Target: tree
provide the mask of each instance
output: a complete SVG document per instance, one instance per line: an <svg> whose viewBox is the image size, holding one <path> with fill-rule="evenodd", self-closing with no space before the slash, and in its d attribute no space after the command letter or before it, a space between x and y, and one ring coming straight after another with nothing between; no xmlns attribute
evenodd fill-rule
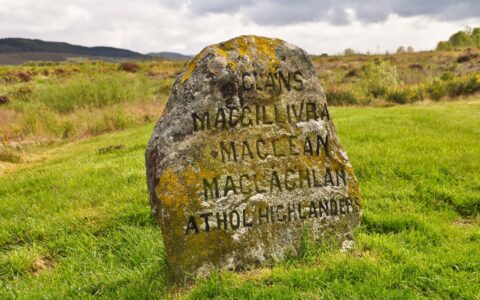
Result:
<svg viewBox="0 0 480 300"><path fill-rule="evenodd" d="M450 43L446 41L440 41L437 45L436 50L441 51L448 51L452 50L452 47Z"/></svg>
<svg viewBox="0 0 480 300"><path fill-rule="evenodd" d="M355 51L351 48L346 48L344 51L344 55L347 56L356 54L355 53Z"/></svg>
<svg viewBox="0 0 480 300"><path fill-rule="evenodd" d="M448 41L453 47L468 47L473 45L471 37L467 33L463 31L459 31L451 36Z"/></svg>
<svg viewBox="0 0 480 300"><path fill-rule="evenodd" d="M472 41L475 47L480 47L480 28L475 28L472 30L471 37Z"/></svg>
<svg viewBox="0 0 480 300"><path fill-rule="evenodd" d="M407 52L411 53L414 52L414 48L412 46L408 46L407 48Z"/></svg>
<svg viewBox="0 0 480 300"><path fill-rule="evenodd" d="M397 53L405 53L405 47L403 46L399 46L397 49Z"/></svg>

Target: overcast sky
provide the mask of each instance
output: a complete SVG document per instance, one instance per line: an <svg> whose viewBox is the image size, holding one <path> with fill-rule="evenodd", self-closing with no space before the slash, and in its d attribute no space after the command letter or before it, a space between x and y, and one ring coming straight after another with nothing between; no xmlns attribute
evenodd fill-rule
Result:
<svg viewBox="0 0 480 300"><path fill-rule="evenodd" d="M480 26L480 0L402 0L318 0L275 0L192 0L188 1L168 0L0 0L0 37L16 37L35 38L52 41L60 41L89 46L111 46L125 48L143 53L165 51L172 51L195 55L204 47L243 34L252 34L280 38L297 45L314 54L328 53L335 54L349 48L364 52L376 52L395 51L400 45L411 46L419 50L433 49L438 41L447 39L451 34L466 27Z"/></svg>

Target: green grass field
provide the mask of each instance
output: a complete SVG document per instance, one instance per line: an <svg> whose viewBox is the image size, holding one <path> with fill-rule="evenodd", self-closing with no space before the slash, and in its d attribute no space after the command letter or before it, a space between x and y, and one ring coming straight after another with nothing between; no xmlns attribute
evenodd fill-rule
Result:
<svg viewBox="0 0 480 300"><path fill-rule="evenodd" d="M150 213L144 167L144 150L153 124L38 150L29 163L18 164L0 176L0 299L121 298L136 299L175 298L310 299L433 298L480 299L480 100L457 101L380 108L364 107L332 108L332 115L341 141L356 171L363 197L362 227L356 231L356 247L352 252L342 253L327 246L305 248L301 256L277 265L243 273L218 273L189 287L169 287L165 271L165 256L160 230Z"/></svg>

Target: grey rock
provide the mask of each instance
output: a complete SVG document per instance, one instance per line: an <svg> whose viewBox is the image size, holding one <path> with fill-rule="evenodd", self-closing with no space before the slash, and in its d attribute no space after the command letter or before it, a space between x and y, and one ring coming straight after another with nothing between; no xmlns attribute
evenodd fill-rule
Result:
<svg viewBox="0 0 480 300"><path fill-rule="evenodd" d="M360 222L360 197L358 185L351 165L336 136L334 125L329 115L324 92L318 80L308 54L300 48L280 40L253 36L241 36L223 43L207 47L185 66L175 81L171 95L150 139L146 152L147 180L152 210L161 226L170 272L176 282L180 282L209 274L213 269L230 270L243 270L298 254L305 242L337 242L338 246L353 245L353 230Z"/></svg>

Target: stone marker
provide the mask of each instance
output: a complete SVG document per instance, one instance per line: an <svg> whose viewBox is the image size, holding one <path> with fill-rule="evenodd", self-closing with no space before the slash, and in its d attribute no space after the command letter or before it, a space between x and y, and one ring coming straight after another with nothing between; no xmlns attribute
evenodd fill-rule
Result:
<svg viewBox="0 0 480 300"><path fill-rule="evenodd" d="M327 106L324 93L308 54L300 48L280 40L254 36L241 36L223 43L207 47L186 65L178 76L162 116L156 125L146 151L147 178L153 212L161 226L170 270L176 282L208 274L212 269L242 270L269 261L274 261L297 254L306 237L314 241L333 239L344 245L351 245L353 238L352 230L360 221L359 189L352 167L336 136Z"/></svg>

